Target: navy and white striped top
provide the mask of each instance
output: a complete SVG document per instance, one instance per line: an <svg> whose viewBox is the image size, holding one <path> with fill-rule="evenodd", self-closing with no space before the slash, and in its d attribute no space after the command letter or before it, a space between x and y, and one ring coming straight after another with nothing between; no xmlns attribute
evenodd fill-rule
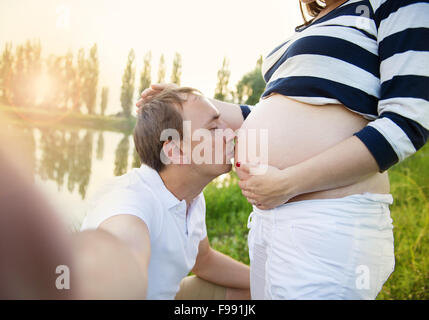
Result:
<svg viewBox="0 0 429 320"><path fill-rule="evenodd" d="M429 133L429 0L349 0L307 26L297 30L288 40L277 47L267 56L263 63L262 72L267 85L262 99L273 93L279 93L303 102L318 105L340 103L371 121L365 128L355 134L368 148L378 163L381 172L414 153L426 143ZM252 107L241 105L243 116L247 116Z"/></svg>

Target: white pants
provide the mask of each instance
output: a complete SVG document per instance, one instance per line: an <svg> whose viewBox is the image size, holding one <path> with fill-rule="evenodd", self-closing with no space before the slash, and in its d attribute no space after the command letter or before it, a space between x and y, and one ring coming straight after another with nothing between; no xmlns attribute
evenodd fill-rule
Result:
<svg viewBox="0 0 429 320"><path fill-rule="evenodd" d="M248 239L250 262L251 291L252 299L375 299L384 284L394 269L393 228L389 208L393 201L391 194L379 194L363 193L336 199L324 199L306 200L288 203L271 210L260 210L255 207L249 217L248 227L250 228Z"/></svg>

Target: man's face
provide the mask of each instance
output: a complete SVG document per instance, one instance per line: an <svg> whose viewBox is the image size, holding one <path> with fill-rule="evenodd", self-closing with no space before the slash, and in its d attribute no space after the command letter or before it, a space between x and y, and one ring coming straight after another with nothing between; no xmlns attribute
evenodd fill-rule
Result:
<svg viewBox="0 0 429 320"><path fill-rule="evenodd" d="M190 127L191 139L184 139L183 150L184 154L190 159L191 165L200 173L207 176L214 177L227 172L232 169L231 160L234 155L234 133L220 118L219 110L205 97L196 95L189 95L188 99L183 105L183 119ZM184 130L184 136L187 134L185 125Z"/></svg>

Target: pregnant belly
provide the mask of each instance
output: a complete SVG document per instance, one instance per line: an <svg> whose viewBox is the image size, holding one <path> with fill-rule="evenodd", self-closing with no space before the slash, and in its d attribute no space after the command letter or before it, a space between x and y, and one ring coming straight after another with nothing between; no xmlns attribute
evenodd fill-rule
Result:
<svg viewBox="0 0 429 320"><path fill-rule="evenodd" d="M260 102L243 123L237 143L236 158L240 163L253 162L259 158L263 162L281 169L297 164L322 152L348 138L367 125L368 121L361 116L348 110L342 105L329 105L317 106L299 102L279 94L275 94ZM319 198L336 198L358 193L368 192L377 193L389 193L389 182L387 172L383 173L376 173L354 184L339 188L320 191L299 195L289 201ZM240 179L247 176L237 167L237 173Z"/></svg>

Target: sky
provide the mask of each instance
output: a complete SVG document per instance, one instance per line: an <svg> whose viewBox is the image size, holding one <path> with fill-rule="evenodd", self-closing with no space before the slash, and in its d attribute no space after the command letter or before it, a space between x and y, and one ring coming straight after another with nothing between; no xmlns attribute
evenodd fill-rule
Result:
<svg viewBox="0 0 429 320"><path fill-rule="evenodd" d="M268 54L272 49L293 33L296 26L302 23L298 0L152 0L0 0L0 49L3 50L5 43L12 40L14 46L23 43L27 40L40 39L42 46L42 55L54 54L63 55L69 50L76 54L79 48L84 48L87 53L93 44L97 43L100 63L99 92L104 85L110 88L107 114L120 111L120 90L123 72L129 51L133 48L136 54L136 88L139 84L139 77L145 53L150 50L152 54L152 79L156 80L160 55L165 54L168 80L175 52L181 53L182 59L182 70L181 85L199 88L206 96L213 97L218 73L225 55L229 60L231 73L229 87L233 89L242 76L253 69L259 56ZM100 98L98 94L97 103L98 108Z"/></svg>

